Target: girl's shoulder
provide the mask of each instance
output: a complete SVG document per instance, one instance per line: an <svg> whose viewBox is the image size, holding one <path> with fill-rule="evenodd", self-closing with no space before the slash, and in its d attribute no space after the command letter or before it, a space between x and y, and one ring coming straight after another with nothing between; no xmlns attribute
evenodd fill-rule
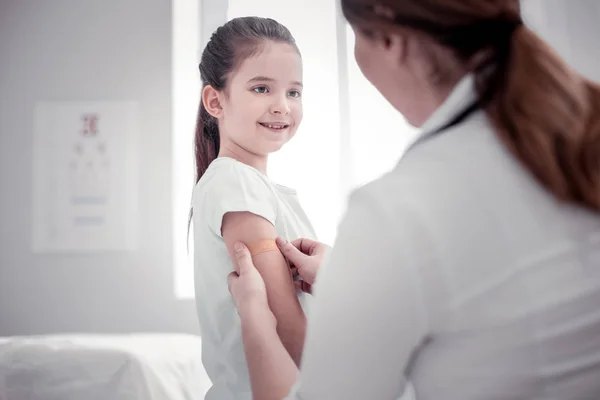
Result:
<svg viewBox="0 0 600 400"><path fill-rule="evenodd" d="M196 191L227 193L248 192L255 193L259 192L268 193L272 192L272 183L259 171L254 168L232 158L226 157L221 157L213 160L204 174L199 181L196 187Z"/></svg>

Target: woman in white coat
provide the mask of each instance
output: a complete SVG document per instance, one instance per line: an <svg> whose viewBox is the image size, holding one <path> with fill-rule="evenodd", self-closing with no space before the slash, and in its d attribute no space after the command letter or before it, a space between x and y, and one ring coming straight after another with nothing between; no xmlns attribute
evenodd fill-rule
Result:
<svg viewBox="0 0 600 400"><path fill-rule="evenodd" d="M355 56L363 73L390 103L422 132L393 171L352 194L333 251L319 271L300 371L279 342L262 281L245 246L238 253L238 271L230 276L230 290L242 321L245 348L255 399L398 399L409 381L419 400L444 399L597 399L600 395L600 87L578 75L521 21L518 0L342 0L343 13L356 32ZM305 256L288 243L280 248L310 285L322 257L323 244L294 242Z"/></svg>

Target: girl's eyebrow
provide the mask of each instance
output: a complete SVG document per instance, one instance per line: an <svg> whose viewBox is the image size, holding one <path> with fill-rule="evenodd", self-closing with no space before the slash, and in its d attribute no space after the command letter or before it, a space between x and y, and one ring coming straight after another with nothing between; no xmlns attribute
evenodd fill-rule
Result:
<svg viewBox="0 0 600 400"><path fill-rule="evenodd" d="M259 82L275 82L275 79L264 76L255 76L248 81L248 83ZM292 81L291 83L296 86L303 87L303 83L299 81Z"/></svg>

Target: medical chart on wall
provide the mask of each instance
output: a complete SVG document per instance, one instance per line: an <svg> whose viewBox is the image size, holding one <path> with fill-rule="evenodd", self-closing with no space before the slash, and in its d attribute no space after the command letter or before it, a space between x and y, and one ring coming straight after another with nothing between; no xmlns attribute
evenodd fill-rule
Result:
<svg viewBox="0 0 600 400"><path fill-rule="evenodd" d="M139 107L136 102L86 102L80 103L46 102L36 104L34 119L33 184L32 243L34 252L68 252L131 251L137 248L138 221Z"/></svg>

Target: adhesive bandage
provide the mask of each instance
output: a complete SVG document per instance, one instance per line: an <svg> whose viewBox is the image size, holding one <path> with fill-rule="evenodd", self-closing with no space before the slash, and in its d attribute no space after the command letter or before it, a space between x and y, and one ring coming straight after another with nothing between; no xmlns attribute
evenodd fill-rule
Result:
<svg viewBox="0 0 600 400"><path fill-rule="evenodd" d="M252 257L262 253L276 251L280 251L274 239L264 239L262 240L247 244L247 248L248 248Z"/></svg>

